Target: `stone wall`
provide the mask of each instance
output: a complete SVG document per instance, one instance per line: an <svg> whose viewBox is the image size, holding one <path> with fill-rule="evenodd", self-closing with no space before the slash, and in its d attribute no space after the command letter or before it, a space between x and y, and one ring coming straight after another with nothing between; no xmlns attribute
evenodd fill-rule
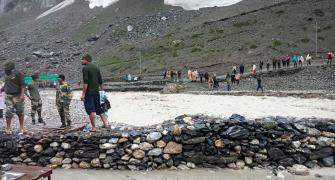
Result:
<svg viewBox="0 0 335 180"><path fill-rule="evenodd" d="M295 164L301 164L310 168L317 166L330 166L334 165L335 135L335 120L302 119L298 120L279 117L272 117L247 121L244 117L235 114L229 118L216 118L197 116L181 116L172 121L167 121L157 126L141 128L131 127L118 127L111 130L104 129L97 133L92 133L80 131L64 133L57 132L35 133L21 137L0 135L0 153L1 163L22 163L30 165L46 166L50 164L54 167L71 168L99 168L127 170L148 170L169 168L174 169L185 169L199 167L225 167L237 169L260 167L289 167Z"/></svg>

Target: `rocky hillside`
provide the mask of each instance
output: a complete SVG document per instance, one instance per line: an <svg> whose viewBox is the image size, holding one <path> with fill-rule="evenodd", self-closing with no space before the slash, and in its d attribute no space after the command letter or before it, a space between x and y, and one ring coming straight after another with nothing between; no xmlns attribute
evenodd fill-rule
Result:
<svg viewBox="0 0 335 180"><path fill-rule="evenodd" d="M293 52L298 53L315 52L315 20L318 20L318 35L319 51L323 53L333 48L335 38L332 34L335 24L333 20L335 12L331 10L335 2L330 0L280 0L276 1L258 0L249 0L227 7L218 7L202 9L198 11L186 11L181 8L164 5L164 0L122 0L106 8L99 8L89 9L88 2L84 1L78 1L50 15L37 19L41 14L62 1L54 0L27 0L23 1L7 0L0 0L0 53L1 59L14 60L27 74L36 73L66 73L72 81L77 81L80 70L79 57L84 53L88 52L94 55L96 61L102 68L106 76L121 75L125 73L139 73L140 59L142 67L142 73L149 74L159 74L162 67L176 67L185 70L189 68L198 68L220 74L234 64L243 62L247 64Z"/></svg>

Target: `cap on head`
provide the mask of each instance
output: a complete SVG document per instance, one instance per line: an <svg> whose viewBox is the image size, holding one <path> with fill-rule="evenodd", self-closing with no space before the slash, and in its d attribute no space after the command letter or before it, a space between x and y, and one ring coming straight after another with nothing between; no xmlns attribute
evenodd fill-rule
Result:
<svg viewBox="0 0 335 180"><path fill-rule="evenodd" d="M60 74L58 78L63 80L64 82L65 80L65 75L61 74L61 76Z"/></svg>
<svg viewBox="0 0 335 180"><path fill-rule="evenodd" d="M15 69L15 65L14 62L8 61L10 62L6 62L4 65L4 69L7 71L10 71Z"/></svg>
<svg viewBox="0 0 335 180"><path fill-rule="evenodd" d="M91 55L87 54L85 54L82 58L81 60L87 60L88 62L92 62L92 58Z"/></svg>

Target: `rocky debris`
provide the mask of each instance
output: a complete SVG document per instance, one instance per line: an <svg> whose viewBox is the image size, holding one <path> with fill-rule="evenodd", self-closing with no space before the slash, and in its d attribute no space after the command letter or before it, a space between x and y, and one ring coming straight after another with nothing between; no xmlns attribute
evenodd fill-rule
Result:
<svg viewBox="0 0 335 180"><path fill-rule="evenodd" d="M49 132L47 136L39 133L30 134L20 137L1 134L0 143L0 162L9 163L58 167L66 169L73 168L87 169L91 168L102 169L138 170L169 169L192 169L198 167L210 167L215 166L236 169L271 167L281 171L288 169L292 174L305 175L309 173L308 168L312 168L318 165L322 167L330 167L334 165L334 144L333 137L325 137L334 133L335 120L297 119L290 119L282 117L266 118L259 120L232 120L228 118L217 118L202 116L188 116L184 115L158 125L146 127L118 127L114 129L103 129L95 133L78 131L68 132ZM310 133L309 128L313 128L323 133Z"/></svg>
<svg viewBox="0 0 335 180"><path fill-rule="evenodd" d="M163 94L171 94L178 93L185 89L185 87L183 85L179 84L169 83L171 84L167 84L162 91Z"/></svg>

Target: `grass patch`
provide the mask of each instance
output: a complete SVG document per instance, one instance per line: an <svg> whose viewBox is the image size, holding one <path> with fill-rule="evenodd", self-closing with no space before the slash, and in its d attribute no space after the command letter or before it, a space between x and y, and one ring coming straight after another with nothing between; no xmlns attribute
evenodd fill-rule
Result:
<svg viewBox="0 0 335 180"><path fill-rule="evenodd" d="M252 44L251 46L250 44L250 49L256 49L258 46L254 44Z"/></svg>
<svg viewBox="0 0 335 180"><path fill-rule="evenodd" d="M89 38L96 35L96 33L101 32L103 28L103 27L100 21L96 19L95 20L85 25L81 26L77 32L73 35L72 39L77 42L80 42L85 41Z"/></svg>
<svg viewBox="0 0 335 180"><path fill-rule="evenodd" d="M322 30L329 30L333 27L330 25L325 26L327 27L322 28Z"/></svg>
<svg viewBox="0 0 335 180"><path fill-rule="evenodd" d="M301 39L301 42L304 43L309 43L310 41L310 39L308 38L305 38Z"/></svg>
<svg viewBox="0 0 335 180"><path fill-rule="evenodd" d="M301 28L305 31L307 31L307 27L305 27Z"/></svg>
<svg viewBox="0 0 335 180"><path fill-rule="evenodd" d="M272 47L276 48L277 47L281 46L282 44L283 43L279 40L273 40L272 43Z"/></svg>
<svg viewBox="0 0 335 180"><path fill-rule="evenodd" d="M203 50L199 48L192 48L190 52L193 53L197 52L201 52Z"/></svg>
<svg viewBox="0 0 335 180"><path fill-rule="evenodd" d="M220 34L224 33L224 30L223 29L215 28L211 28L210 31L211 34L219 33Z"/></svg>
<svg viewBox="0 0 335 180"><path fill-rule="evenodd" d="M241 27L253 25L257 23L257 20L247 20L249 21L239 22L234 22L233 25L234 27L241 28Z"/></svg>
<svg viewBox="0 0 335 180"><path fill-rule="evenodd" d="M285 12L282 10L275 12L277 14L283 14Z"/></svg>
<svg viewBox="0 0 335 180"><path fill-rule="evenodd" d="M315 15L320 17L324 17L325 15L325 13L320 9L315 9L314 12Z"/></svg>
<svg viewBox="0 0 335 180"><path fill-rule="evenodd" d="M203 35L205 34L203 33L196 33L191 36L193 38L198 38L202 36Z"/></svg>
<svg viewBox="0 0 335 180"><path fill-rule="evenodd" d="M318 39L324 41L326 39L323 37L319 36Z"/></svg>

